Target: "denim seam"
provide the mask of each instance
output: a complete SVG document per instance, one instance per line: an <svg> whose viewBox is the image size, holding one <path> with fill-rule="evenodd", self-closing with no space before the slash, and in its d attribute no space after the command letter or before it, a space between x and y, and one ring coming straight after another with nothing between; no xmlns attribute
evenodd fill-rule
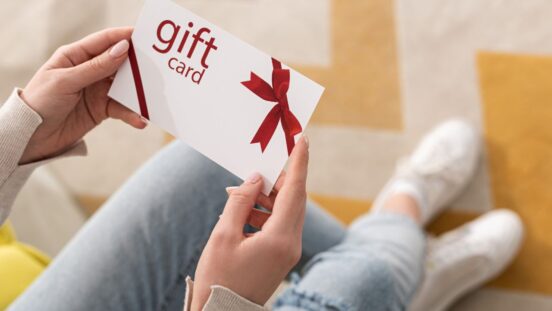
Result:
<svg viewBox="0 0 552 311"><path fill-rule="evenodd" d="M309 311L319 311L322 309L316 308L312 308L309 306L304 304L303 302L309 302L325 308L324 310L328 310L327 307L340 311L349 311L353 310L349 305L340 300L336 299L328 299L323 297L317 293L312 292L312 293L294 288L288 293L281 296L275 306L276 307L290 306L295 307L304 308ZM296 300L293 304L287 296L292 294ZM286 300L288 301L281 301Z"/></svg>
<svg viewBox="0 0 552 311"><path fill-rule="evenodd" d="M300 278L297 273L292 273L292 281L294 285L283 293L277 300L274 305L275 308L279 307L288 306L304 308L309 311L319 311L319 308L314 309L304 303L305 302L312 303L325 308L329 307L339 311L350 311L354 310L350 305L340 299L334 298L327 298L315 292L310 292L306 290L297 288ZM295 300L291 302L291 296Z"/></svg>

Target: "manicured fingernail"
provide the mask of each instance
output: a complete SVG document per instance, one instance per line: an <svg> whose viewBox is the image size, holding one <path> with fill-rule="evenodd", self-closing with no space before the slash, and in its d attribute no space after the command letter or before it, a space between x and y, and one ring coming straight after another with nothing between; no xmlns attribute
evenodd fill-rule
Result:
<svg viewBox="0 0 552 311"><path fill-rule="evenodd" d="M309 139L307 135L303 133L303 136L302 134L305 143L308 149L310 147L310 145L309 147L310 143Z"/></svg>
<svg viewBox="0 0 552 311"><path fill-rule="evenodd" d="M129 49L129 42L126 40L122 40L113 46L109 52L110 56L116 58L118 58L125 54Z"/></svg>
<svg viewBox="0 0 552 311"><path fill-rule="evenodd" d="M249 183L254 184L260 181L262 177L259 173L254 173L246 179L246 182Z"/></svg>
<svg viewBox="0 0 552 311"><path fill-rule="evenodd" d="M226 187L226 191L228 195L229 194L230 195L234 190L238 188L239 187L233 186L231 187Z"/></svg>

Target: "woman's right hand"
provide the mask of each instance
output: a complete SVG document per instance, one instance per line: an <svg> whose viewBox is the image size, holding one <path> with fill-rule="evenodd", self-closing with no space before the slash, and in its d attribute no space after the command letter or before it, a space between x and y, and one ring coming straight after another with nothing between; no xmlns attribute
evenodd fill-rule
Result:
<svg viewBox="0 0 552 311"><path fill-rule="evenodd" d="M196 270L192 301L192 311L202 310L211 292L211 286L217 285L225 287L254 303L264 305L288 273L300 259L302 246L302 233L305 214L306 198L306 186L308 162L308 140L304 137L299 140L292 153L287 173L280 178L275 188L278 193L267 197L261 194L263 183L260 175L256 174L249 178L239 187L231 191L225 208L202 254ZM264 220L259 212L252 210L256 202L273 211L269 218ZM249 235L244 233L243 228L246 223L253 223L262 227L259 232Z"/></svg>

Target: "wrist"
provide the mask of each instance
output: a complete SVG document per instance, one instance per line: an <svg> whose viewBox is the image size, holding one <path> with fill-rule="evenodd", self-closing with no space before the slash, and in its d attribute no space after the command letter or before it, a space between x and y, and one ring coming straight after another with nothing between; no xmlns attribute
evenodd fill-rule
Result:
<svg viewBox="0 0 552 311"><path fill-rule="evenodd" d="M206 303L208 299L210 294L210 290L205 290L205 289L198 286L194 286L194 290L191 299L191 306L190 311L199 311L203 310L204 306Z"/></svg>
<svg viewBox="0 0 552 311"><path fill-rule="evenodd" d="M12 151L18 157L13 160L19 161L27 148L34 134L43 122L43 118L24 102L19 95L21 90L19 89L15 89L10 97L2 107L0 115L0 125L2 130L0 133L0 142L2 142L2 147Z"/></svg>
<svg viewBox="0 0 552 311"><path fill-rule="evenodd" d="M33 104L35 101L32 94L32 90L30 93L27 89L17 89L17 95L20 101L26 106L37 114L41 116L41 118L43 118L42 113L39 112Z"/></svg>

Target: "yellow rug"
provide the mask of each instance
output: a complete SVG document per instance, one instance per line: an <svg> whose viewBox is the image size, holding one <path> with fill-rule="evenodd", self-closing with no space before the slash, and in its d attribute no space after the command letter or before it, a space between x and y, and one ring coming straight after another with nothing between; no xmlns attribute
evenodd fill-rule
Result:
<svg viewBox="0 0 552 311"><path fill-rule="evenodd" d="M526 226L526 238L520 255L511 267L493 284L505 287L552 294L552 120L552 57L518 55L495 53L480 53L478 59L482 94L484 106L485 126L494 200L496 206L510 208L520 214Z"/></svg>

